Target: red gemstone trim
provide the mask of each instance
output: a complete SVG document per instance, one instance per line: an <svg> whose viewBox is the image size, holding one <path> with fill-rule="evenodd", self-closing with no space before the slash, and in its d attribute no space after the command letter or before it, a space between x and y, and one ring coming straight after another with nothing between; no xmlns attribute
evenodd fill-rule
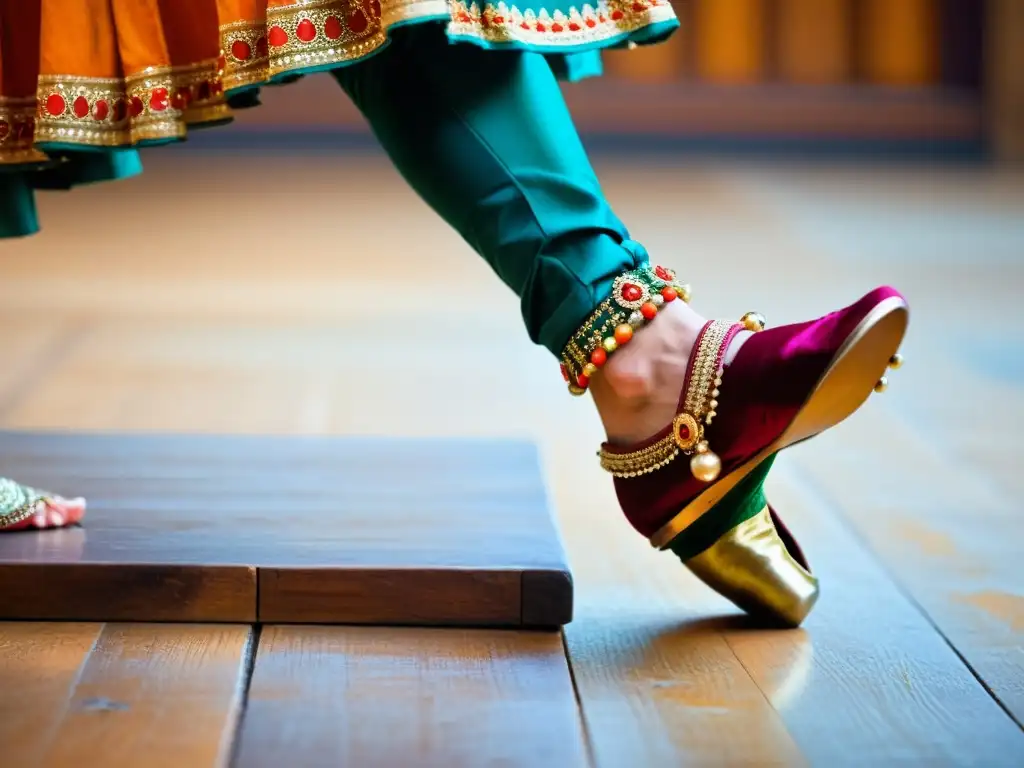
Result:
<svg viewBox="0 0 1024 768"><path fill-rule="evenodd" d="M566 12L559 10L550 12L546 9L520 11L518 7L504 3L479 5L454 0L451 4L451 23L448 31L455 36L472 37L492 42L519 42L532 45L562 45L569 46L602 41L664 21L674 21L676 17L669 0L614 0L572 7Z"/></svg>
<svg viewBox="0 0 1024 768"><path fill-rule="evenodd" d="M37 118L33 139L35 143L51 142L72 143L95 146L125 146L148 140L183 137L187 124L226 118L228 114L217 59L192 66L151 68L125 79L110 79L51 76L40 77ZM9 161L0 150L0 163Z"/></svg>

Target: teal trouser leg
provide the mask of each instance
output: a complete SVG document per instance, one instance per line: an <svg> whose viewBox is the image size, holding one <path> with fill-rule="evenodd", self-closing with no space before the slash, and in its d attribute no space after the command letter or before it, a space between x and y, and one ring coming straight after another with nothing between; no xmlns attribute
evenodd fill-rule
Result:
<svg viewBox="0 0 1024 768"><path fill-rule="evenodd" d="M114 149L110 150L88 150L68 153L62 160L48 167L0 172L0 239L32 235L39 231L35 200L35 190L68 190L86 184L131 177L142 172L141 160L137 151L130 149Z"/></svg>
<svg viewBox="0 0 1024 768"><path fill-rule="evenodd" d="M397 29L390 47L370 60L335 71L335 77L369 121L375 133L400 172L423 199L462 235L521 299L523 317L531 338L557 355L572 334L609 292L614 277L647 261L643 248L628 241L628 233L607 203L579 139L550 66L541 54L487 51L468 44L449 44L440 24Z"/></svg>
<svg viewBox="0 0 1024 768"><path fill-rule="evenodd" d="M39 229L33 190L28 181L27 174L22 172L0 173L0 239L25 236L37 233Z"/></svg>

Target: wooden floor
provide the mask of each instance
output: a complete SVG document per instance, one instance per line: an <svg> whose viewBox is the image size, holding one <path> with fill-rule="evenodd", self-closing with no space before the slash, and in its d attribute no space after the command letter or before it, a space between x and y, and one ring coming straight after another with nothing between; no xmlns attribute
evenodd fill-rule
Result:
<svg viewBox="0 0 1024 768"><path fill-rule="evenodd" d="M353 766L1024 765L1024 593L1021 450L1024 360L1024 173L977 169L736 166L660 159L638 169L613 160L599 163L608 194L639 240L693 284L698 308L726 318L757 308L775 325L821 314L884 282L902 287L914 309L904 369L850 422L778 461L769 493L803 543L823 581L823 598L803 630L783 632L760 630L628 528L592 452L602 433L590 403L567 398L551 359L524 338L515 299L378 157L244 156L213 158L169 151L156 155L144 179L43 200L44 236L0 246L0 428L299 434L512 436L538 440L576 582L575 619L563 633L356 627L42 624L0 624L0 762L5 766Z"/></svg>

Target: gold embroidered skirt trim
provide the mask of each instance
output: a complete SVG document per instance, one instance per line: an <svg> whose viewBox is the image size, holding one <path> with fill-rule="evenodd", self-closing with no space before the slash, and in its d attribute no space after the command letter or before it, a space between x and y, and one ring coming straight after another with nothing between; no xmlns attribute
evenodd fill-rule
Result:
<svg viewBox="0 0 1024 768"><path fill-rule="evenodd" d="M230 120L226 93L356 61L386 45L390 27L415 22L445 22L450 38L489 45L510 45L569 54L577 45L588 51L602 42L618 46L651 25L672 22L657 33L664 38L676 21L669 0L609 0L577 6L558 0L539 0L543 5L476 4L455 0L180 0L162 5L157 14L149 4L119 3L115 16L110 0L34 0L9 22L0 38L0 166L45 162L47 145L114 148L183 138L189 125Z"/></svg>
<svg viewBox="0 0 1024 768"><path fill-rule="evenodd" d="M84 78L61 75L39 77L39 105L34 138L36 143L79 144L98 147L115 147L184 137L187 125L229 119L230 111L225 101L223 84L224 62L216 59L185 67L150 68L127 78Z"/></svg>

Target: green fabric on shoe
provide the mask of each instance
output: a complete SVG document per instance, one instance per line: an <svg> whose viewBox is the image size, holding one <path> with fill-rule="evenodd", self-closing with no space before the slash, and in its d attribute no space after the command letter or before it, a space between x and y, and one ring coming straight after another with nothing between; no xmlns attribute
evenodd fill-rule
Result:
<svg viewBox="0 0 1024 768"><path fill-rule="evenodd" d="M778 454L774 454L760 464L716 505L672 540L668 548L684 562L706 550L730 530L761 512L767 504L764 488L764 483Z"/></svg>

